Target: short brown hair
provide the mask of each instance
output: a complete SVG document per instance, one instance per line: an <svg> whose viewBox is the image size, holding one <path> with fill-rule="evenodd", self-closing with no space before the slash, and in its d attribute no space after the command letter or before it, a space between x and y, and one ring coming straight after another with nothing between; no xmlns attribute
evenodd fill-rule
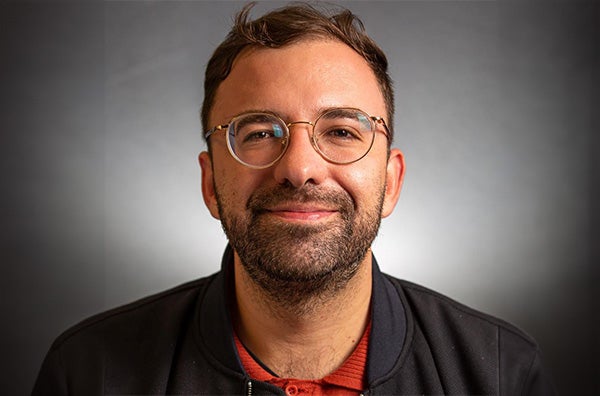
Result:
<svg viewBox="0 0 600 396"><path fill-rule="evenodd" d="M352 48L365 59L374 73L385 101L387 114L386 121L390 130L390 143L393 137L394 96L391 78L387 73L388 64L386 56L379 46L366 34L362 21L350 11L343 8L337 13L322 11L307 3L298 3L274 10L253 21L249 21L249 12L255 3L249 3L237 14L233 27L225 39L214 52L206 67L204 87L205 94L201 114L203 131L210 129L208 123L209 113L214 103L216 92L219 85L229 75L234 60L243 49L249 46L273 48L277 48L311 38L327 38L341 41Z"/></svg>

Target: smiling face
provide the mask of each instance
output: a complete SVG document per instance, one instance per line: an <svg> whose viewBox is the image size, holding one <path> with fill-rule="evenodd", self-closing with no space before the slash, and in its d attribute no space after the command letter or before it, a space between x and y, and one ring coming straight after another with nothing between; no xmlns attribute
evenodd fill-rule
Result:
<svg viewBox="0 0 600 396"><path fill-rule="evenodd" d="M271 167L264 169L251 169L236 161L228 151L225 133L215 133L209 139L211 154L201 152L200 161L203 173L203 195L211 214L222 221L223 227L236 253L236 261L240 262L253 280L274 297L278 296L282 287L289 283L302 284L305 294L343 286L370 256L366 254L377 232L381 218L390 214L398 198L404 169L402 155L398 150L392 149L388 158L388 143L381 124L370 153L358 161L347 165L339 165L326 161L313 147L310 140L311 126L303 122L290 126L290 143L283 157ZM231 72L218 88L210 118L210 125L224 124L238 114L258 111L275 113L286 122L313 121L326 109L342 107L358 108L373 116L385 116L385 103L374 75L365 60L344 43L328 40L307 40L277 49L253 48L243 51L234 62Z"/></svg>

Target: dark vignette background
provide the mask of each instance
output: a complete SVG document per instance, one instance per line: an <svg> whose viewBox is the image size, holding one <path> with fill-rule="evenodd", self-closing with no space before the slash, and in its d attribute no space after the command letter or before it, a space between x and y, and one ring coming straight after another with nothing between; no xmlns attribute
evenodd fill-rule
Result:
<svg viewBox="0 0 600 396"><path fill-rule="evenodd" d="M397 95L396 145L405 151L409 167L404 192L395 214L385 221L374 250L385 271L436 289L466 303L517 324L538 340L561 395L600 395L598 266L600 257L598 76L599 6L594 2L356 2L344 3L364 19L367 29L389 54ZM0 197L2 358L0 393L10 395L28 394L49 343L63 330L86 316L215 271L225 239L202 205L195 157L203 147L197 114L202 98L202 71L211 52L224 36L239 2L46 2L1 2L0 7L0 134L2 189ZM259 4L257 13L276 4Z"/></svg>

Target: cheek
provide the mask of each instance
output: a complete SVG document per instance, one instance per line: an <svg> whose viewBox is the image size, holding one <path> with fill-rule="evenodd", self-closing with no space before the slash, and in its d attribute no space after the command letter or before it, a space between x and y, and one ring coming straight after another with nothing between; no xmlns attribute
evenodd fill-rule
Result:
<svg viewBox="0 0 600 396"><path fill-rule="evenodd" d="M237 168L237 163L231 156L227 149L225 143L220 141L215 142L212 148L213 162L213 169L215 188L217 194L221 200L230 200L237 199L238 192L235 187L237 179L241 184L246 178L239 176L239 171Z"/></svg>
<svg viewBox="0 0 600 396"><path fill-rule="evenodd" d="M231 174L231 170L227 171L223 170L215 171L215 186L216 192L221 208L229 212L233 210L233 207L243 200L243 193L245 189L243 185L246 178L240 177L238 178Z"/></svg>
<svg viewBox="0 0 600 396"><path fill-rule="evenodd" d="M246 210L246 205L250 196L261 184L261 175L251 171L240 165L238 167L237 162L234 164L228 163L221 166L216 166L214 170L215 176L215 188L222 210L229 213L236 212L241 212Z"/></svg>
<svg viewBox="0 0 600 396"><path fill-rule="evenodd" d="M341 172L338 179L340 184L351 196L354 199L357 209L361 210L367 208L371 208L379 202L380 196L385 187L385 166L373 160L370 164L362 163L362 160L357 163L350 166L353 168Z"/></svg>

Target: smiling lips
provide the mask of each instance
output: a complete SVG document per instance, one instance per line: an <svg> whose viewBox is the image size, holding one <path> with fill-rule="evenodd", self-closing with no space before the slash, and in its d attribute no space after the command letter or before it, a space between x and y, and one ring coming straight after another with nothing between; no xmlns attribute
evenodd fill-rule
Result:
<svg viewBox="0 0 600 396"><path fill-rule="evenodd" d="M267 212L279 217L287 220L310 221L320 220L330 216L337 212L339 210L316 205L296 204L292 204L290 205L280 205L266 210Z"/></svg>

